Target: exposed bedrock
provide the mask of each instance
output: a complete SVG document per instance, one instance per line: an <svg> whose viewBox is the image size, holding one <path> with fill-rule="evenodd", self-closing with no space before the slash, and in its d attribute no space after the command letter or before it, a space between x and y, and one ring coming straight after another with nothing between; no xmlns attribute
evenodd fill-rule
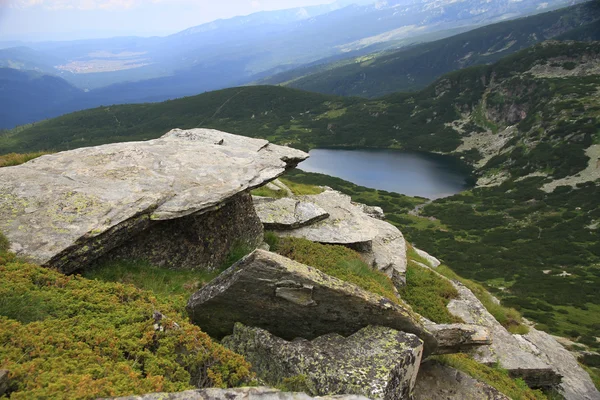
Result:
<svg viewBox="0 0 600 400"><path fill-rule="evenodd" d="M254 202L257 214L265 229L280 230L285 230L294 229L309 225L329 217L328 213L320 207L312 203L302 201L288 197L279 199L263 198L254 197Z"/></svg>
<svg viewBox="0 0 600 400"><path fill-rule="evenodd" d="M366 214L364 206L354 204L349 196L327 188L323 193L316 195L298 196L297 199L302 202L311 203L325 210L330 217L323 220L296 229L277 232L283 236L288 236L304 238L319 243L344 245L359 251L373 267L386 273L394 282L398 286L404 286L407 261L406 256L406 242L401 232L395 226L369 215L378 215L379 210L366 207L370 214Z"/></svg>
<svg viewBox="0 0 600 400"><path fill-rule="evenodd" d="M459 324L444 324L426 323L425 326L434 336L439 344L435 354L449 354L469 351L480 346L489 345L493 342L490 330L486 327L477 325Z"/></svg>
<svg viewBox="0 0 600 400"><path fill-rule="evenodd" d="M418 316L400 300L396 302L366 291L355 285L330 276L316 269L264 250L257 250L238 262L190 297L187 308L192 321L213 337L221 338L232 333L235 322L240 322L249 326L260 327L285 340L292 340L299 337L310 340L329 333L335 333L348 336L369 325L379 325L414 334L423 340L426 354L433 352L437 345L436 339L423 327Z"/></svg>
<svg viewBox="0 0 600 400"><path fill-rule="evenodd" d="M265 387L247 387L243 388L239 388L223 389L215 388L192 390L175 393L155 393L136 396L128 396L119 398L113 400L370 400L365 397L356 395L325 396L323 397L312 397L304 393L298 393L282 392L276 389Z"/></svg>
<svg viewBox="0 0 600 400"><path fill-rule="evenodd" d="M414 400L510 400L510 398L485 383L473 378L467 374L434 361L426 361L420 365L414 392Z"/></svg>
<svg viewBox="0 0 600 400"><path fill-rule="evenodd" d="M134 253L154 260L167 255L176 255L182 245L200 246L179 257L191 267L209 256L200 254L206 242L200 239L218 236L218 231L228 220L219 220L213 213L211 222L201 222L201 215L222 207L247 209L250 203L239 194L274 179L309 156L305 153L287 147L272 145L267 140L253 139L207 129L180 130L176 129L158 139L142 142L119 143L80 149L44 156L19 166L0 169L0 231L9 238L14 252L42 265L55 267L67 273L83 268L94 260L127 242ZM238 237L251 242L260 240L255 220L241 226ZM177 228L190 225L185 229L208 228L207 232L200 232L189 243L165 245L166 241L185 240L192 236L185 232L169 238ZM159 254L143 254L151 249L135 236L143 233L152 240L161 236ZM211 263L216 264L223 250L219 250ZM242 221L240 216L232 220Z"/></svg>
<svg viewBox="0 0 600 400"><path fill-rule="evenodd" d="M356 394L378 399L399 400L412 398L412 394L423 351L422 341L414 335L379 326L368 326L348 337L335 334L324 335L311 341L303 339L287 341L277 337L262 329L247 327L241 324L236 324L234 333L223 340L225 346L238 353L243 354L252 365L259 378L275 386L285 379L304 375L306 379L306 391L312 395Z"/></svg>

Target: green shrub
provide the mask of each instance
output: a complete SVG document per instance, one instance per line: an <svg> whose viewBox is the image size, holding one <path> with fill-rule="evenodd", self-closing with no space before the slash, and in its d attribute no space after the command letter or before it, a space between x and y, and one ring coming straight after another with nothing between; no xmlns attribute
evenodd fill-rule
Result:
<svg viewBox="0 0 600 400"><path fill-rule="evenodd" d="M280 238L277 247L277 253L299 262L316 268L329 275L354 284L366 290L397 302L399 301L392 281L383 273L372 269L364 262L359 254L355 251L340 245L326 245L312 242L308 240L299 238Z"/></svg>
<svg viewBox="0 0 600 400"><path fill-rule="evenodd" d="M245 384L251 379L250 366L243 358L215 343L197 327L178 317L178 311L168 302L159 300L149 292L140 290L130 285L89 280L79 276L66 276L56 271L13 260L0 264L0 368L9 370L11 378L11 399L51 398L56 399L89 399L164 391L179 391L192 388L196 384L202 387L214 386L223 387ZM157 310L167 317L160 322L165 330L155 330L153 314Z"/></svg>

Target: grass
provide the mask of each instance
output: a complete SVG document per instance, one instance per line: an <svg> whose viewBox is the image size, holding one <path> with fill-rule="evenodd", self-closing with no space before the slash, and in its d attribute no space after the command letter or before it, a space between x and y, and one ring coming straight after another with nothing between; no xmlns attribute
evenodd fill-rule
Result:
<svg viewBox="0 0 600 400"><path fill-rule="evenodd" d="M600 368L591 367L586 365L580 364L583 369L589 374L596 388L600 391Z"/></svg>
<svg viewBox="0 0 600 400"><path fill-rule="evenodd" d="M340 245L327 245L316 243L300 238L279 238L275 241L271 234L265 235L272 251L299 262L318 269L327 274L347 282L352 283L368 291L382 296L397 303L400 302L393 284L389 277L381 272L374 270L362 260L360 254L355 251Z"/></svg>
<svg viewBox="0 0 600 400"><path fill-rule="evenodd" d="M286 185L291 190L294 195L314 195L322 193L324 190L318 186L308 184L300 183L284 178L280 178L280 181Z"/></svg>
<svg viewBox="0 0 600 400"><path fill-rule="evenodd" d="M5 167L16 166L27 162L31 160L39 157L43 155L50 154L52 153L41 151L39 152L25 153L23 154L13 153L2 155L0 155L0 168Z"/></svg>
<svg viewBox="0 0 600 400"><path fill-rule="evenodd" d="M251 191L251 194L254 196L266 197L278 199L281 198L288 196L284 190L276 190L270 189L265 186L263 186L258 188Z"/></svg>
<svg viewBox="0 0 600 400"><path fill-rule="evenodd" d="M514 400L546 400L547 396L539 390L533 390L527 387L526 383L521 379L513 379L509 376L507 371L497 367L491 367L480 364L466 354L454 354L435 356L433 358L445 365L463 371L474 378L482 381L493 387Z"/></svg>
<svg viewBox="0 0 600 400"><path fill-rule="evenodd" d="M492 296L482 285L459 276L447 266L443 264L436 268L437 272L450 279L458 281L471 290L476 297L480 300L483 305L494 317L502 325L510 332L514 334L526 334L530 330L527 326L523 324L522 317L518 311L512 308L505 307L495 301Z"/></svg>

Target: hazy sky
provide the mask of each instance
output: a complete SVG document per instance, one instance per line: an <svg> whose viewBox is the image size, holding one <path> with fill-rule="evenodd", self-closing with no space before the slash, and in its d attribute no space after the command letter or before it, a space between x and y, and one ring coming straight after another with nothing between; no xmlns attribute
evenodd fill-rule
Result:
<svg viewBox="0 0 600 400"><path fill-rule="evenodd" d="M334 0L0 0L0 41L11 40L62 40L129 35L149 36L170 34L197 25L217 19L249 14L260 11L291 8L303 6L330 3Z"/></svg>

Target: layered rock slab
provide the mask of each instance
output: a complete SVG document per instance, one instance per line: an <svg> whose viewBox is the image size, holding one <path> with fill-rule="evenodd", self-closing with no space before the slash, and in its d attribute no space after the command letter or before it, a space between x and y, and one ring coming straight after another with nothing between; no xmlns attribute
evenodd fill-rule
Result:
<svg viewBox="0 0 600 400"><path fill-rule="evenodd" d="M348 336L369 325L379 325L414 334L424 341L426 354L433 352L437 345L435 338L424 328L416 314L400 301L395 302L364 290L355 285L330 276L316 269L264 250L256 250L224 272L218 277L190 297L187 307L191 320L212 336L221 338L232 333L235 322L264 329L288 341L298 337L310 340L329 333L335 333Z"/></svg>
<svg viewBox="0 0 600 400"><path fill-rule="evenodd" d="M113 400L370 400L362 396L351 395L312 397L304 393L300 393L282 392L276 389L265 387L246 387L244 388L221 389L215 388L192 390L175 393L156 393L137 396L129 396L116 398Z"/></svg>
<svg viewBox="0 0 600 400"><path fill-rule="evenodd" d="M391 224L373 217L366 213L364 207L354 204L349 196L327 188L323 193L316 195L298 196L299 200L317 205L326 211L330 216L326 219L294 230L278 232L283 236L301 237L314 242L343 245L350 247L362 253L369 263L375 268L384 272L393 280L396 285L403 286L405 282L405 277L407 261L406 256L406 242L401 232Z"/></svg>
<svg viewBox="0 0 600 400"><path fill-rule="evenodd" d="M266 198L254 199L255 209L260 220L266 229L282 230L295 229L326 219L330 215L323 209L315 204L287 197L288 198L274 199Z"/></svg>
<svg viewBox="0 0 600 400"><path fill-rule="evenodd" d="M481 346L492 344L492 336L490 330L486 327L478 325L460 324L444 324L426 323L425 326L434 336L437 340L438 346L436 350L436 354L449 354L470 351Z"/></svg>
<svg viewBox="0 0 600 400"><path fill-rule="evenodd" d="M443 365L434 361L427 361L421 364L414 391L414 400L509 400L511 399L494 388L460 371Z"/></svg>
<svg viewBox="0 0 600 400"><path fill-rule="evenodd" d="M223 345L244 356L252 365L259 378L271 384L278 384L287 378L303 375L307 378L306 386L310 394L317 395L340 394L356 394L378 399L393 400L411 399L423 351L422 341L414 335L379 326L369 326L346 338L337 334L330 334L319 337L311 341L299 339L290 342L277 337L262 329L247 327L237 323L233 335L223 339Z"/></svg>
<svg viewBox="0 0 600 400"><path fill-rule="evenodd" d="M286 147L272 145L268 141L243 137L207 129L173 130L159 139L142 142L119 143L80 149L44 156L19 166L0 169L0 230L12 242L12 251L42 265L55 267L64 272L71 272L82 267L160 221L166 221L204 213L220 207L227 201L243 191L259 186L277 177L287 169L308 157L306 153Z"/></svg>

